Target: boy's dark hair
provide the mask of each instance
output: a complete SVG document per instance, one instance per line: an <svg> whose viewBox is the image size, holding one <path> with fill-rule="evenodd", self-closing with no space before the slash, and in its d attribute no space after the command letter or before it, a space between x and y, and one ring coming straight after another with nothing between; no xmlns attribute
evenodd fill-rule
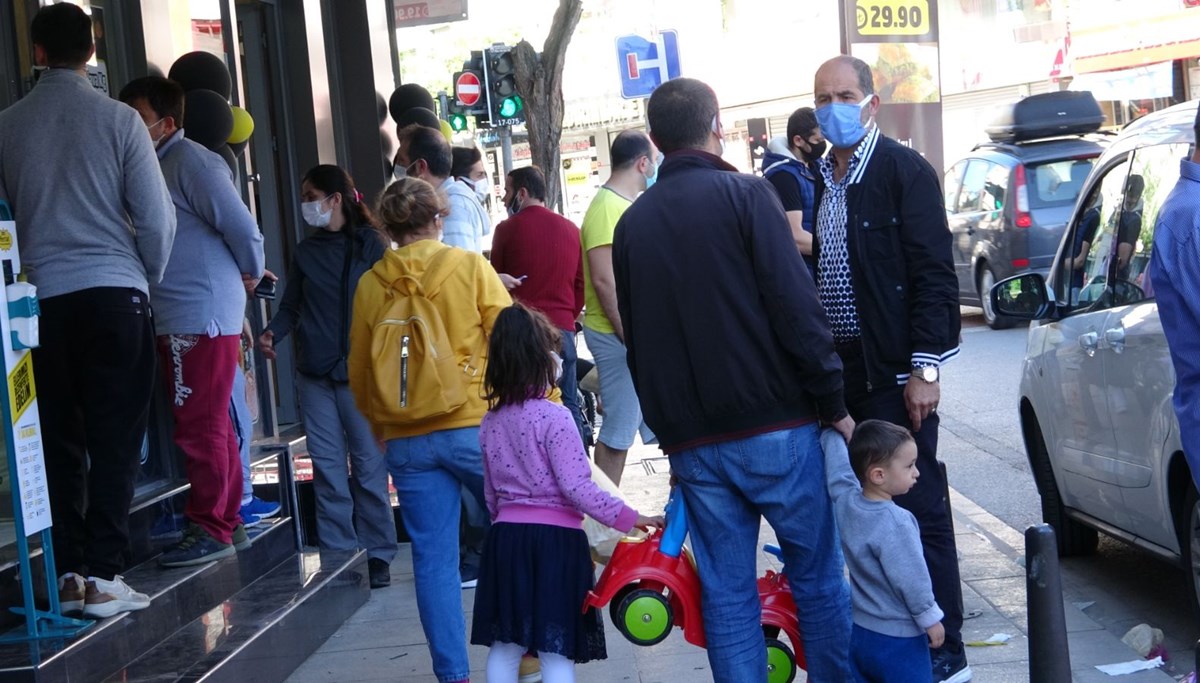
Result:
<svg viewBox="0 0 1200 683"><path fill-rule="evenodd" d="M439 178L445 178L450 175L452 164L452 153L449 144L441 132L418 124L412 124L398 130L398 139L400 147L404 152L410 165L419 160L424 160L433 176Z"/></svg>
<svg viewBox="0 0 1200 683"><path fill-rule="evenodd" d="M914 440L909 430L889 422L871 419L858 423L849 442L849 451L850 463L860 482L866 483L868 471L874 467L885 466L894 456L901 446Z"/></svg>
<svg viewBox="0 0 1200 683"><path fill-rule="evenodd" d="M530 197L539 201L545 201L547 188L544 174L538 166L528 166L512 170L508 175L514 194L521 189L525 189Z"/></svg>
<svg viewBox="0 0 1200 683"><path fill-rule="evenodd" d="M456 178L467 178L471 167L482 160L482 156L480 150L474 146L466 147L455 146L451 148L452 156L452 160L450 176Z"/></svg>
<svg viewBox="0 0 1200 683"><path fill-rule="evenodd" d="M177 127L182 126L185 112L185 94L181 85L174 81L158 76L145 76L129 82L119 91L118 100L132 106L136 100L143 99L160 119L172 117Z"/></svg>
<svg viewBox="0 0 1200 683"><path fill-rule="evenodd" d="M41 8L34 16L31 27L31 39L33 44L42 46L46 53L47 66L56 67L79 68L89 60L93 46L93 31L91 18L79 7L70 3L59 3Z"/></svg>
<svg viewBox="0 0 1200 683"><path fill-rule="evenodd" d="M347 232L352 232L359 227L368 228L377 228L378 222L356 189L352 178L345 170L338 166L330 164L322 164L312 168L303 176L302 183L307 182L314 188L328 195L342 194L342 210Z"/></svg>
<svg viewBox="0 0 1200 683"><path fill-rule="evenodd" d="M661 152L667 154L683 149L703 149L712 131L713 121L720 111L715 92L704 82L689 78L677 78L668 81L654 90L647 106L647 118L651 136Z"/></svg>
<svg viewBox="0 0 1200 683"><path fill-rule="evenodd" d="M483 387L489 408L493 409L543 397L548 389L556 384L556 365L550 354L561 349L561 334L544 314L526 307L518 302L499 312L491 333Z"/></svg>
<svg viewBox="0 0 1200 683"><path fill-rule="evenodd" d="M623 170L644 156L649 156L651 152L651 142L648 136L640 130L628 129L619 133L613 138L610 150L612 170Z"/></svg>
<svg viewBox="0 0 1200 683"><path fill-rule="evenodd" d="M793 112L788 119L786 128L787 142L789 146L793 146L795 137L800 135L807 143L808 139L819 126L814 109L810 107L801 107Z"/></svg>

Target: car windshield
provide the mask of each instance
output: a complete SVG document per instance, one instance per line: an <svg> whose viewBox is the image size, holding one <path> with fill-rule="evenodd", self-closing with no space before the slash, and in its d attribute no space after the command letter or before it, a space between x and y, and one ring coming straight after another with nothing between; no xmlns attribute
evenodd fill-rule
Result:
<svg viewBox="0 0 1200 683"><path fill-rule="evenodd" d="M1030 207L1034 209L1073 205L1094 163L1095 158L1086 158L1057 161L1027 166Z"/></svg>

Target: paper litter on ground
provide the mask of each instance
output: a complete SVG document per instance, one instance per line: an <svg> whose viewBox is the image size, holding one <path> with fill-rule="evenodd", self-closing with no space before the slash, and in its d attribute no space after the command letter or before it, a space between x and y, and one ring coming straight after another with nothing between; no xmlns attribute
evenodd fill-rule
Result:
<svg viewBox="0 0 1200 683"><path fill-rule="evenodd" d="M1161 657L1155 657L1154 659L1146 660L1135 660L1126 662L1104 665L1096 665L1096 669L1111 676L1117 676L1147 670L1155 669L1163 665L1163 661Z"/></svg>
<svg viewBox="0 0 1200 683"><path fill-rule="evenodd" d="M1009 634L1001 633L996 633L984 640L966 642L965 645L973 647L983 647L1005 645L1013 636Z"/></svg>

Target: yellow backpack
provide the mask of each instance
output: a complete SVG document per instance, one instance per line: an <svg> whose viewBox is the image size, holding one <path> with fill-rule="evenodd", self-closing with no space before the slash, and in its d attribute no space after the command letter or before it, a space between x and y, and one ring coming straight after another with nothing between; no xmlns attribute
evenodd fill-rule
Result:
<svg viewBox="0 0 1200 683"><path fill-rule="evenodd" d="M445 281L471 254L463 250L446 247L433 256L422 278L405 275L392 282L385 281L377 271L372 271L383 283L388 303L372 327L370 360L369 415L374 423L395 425L410 425L451 413L467 401L468 370L474 363L469 361L460 367L449 339L441 313L431 300Z"/></svg>

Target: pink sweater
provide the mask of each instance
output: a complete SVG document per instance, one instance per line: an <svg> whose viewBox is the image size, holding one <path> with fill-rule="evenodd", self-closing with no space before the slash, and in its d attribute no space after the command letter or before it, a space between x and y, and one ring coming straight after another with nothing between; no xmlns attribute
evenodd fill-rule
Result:
<svg viewBox="0 0 1200 683"><path fill-rule="evenodd" d="M573 418L567 408L544 399L537 399L488 411L480 426L486 500L493 522L545 524L570 528L581 528L583 513L624 533L631 530L639 514L619 499L600 489L590 478L590 466Z"/></svg>

